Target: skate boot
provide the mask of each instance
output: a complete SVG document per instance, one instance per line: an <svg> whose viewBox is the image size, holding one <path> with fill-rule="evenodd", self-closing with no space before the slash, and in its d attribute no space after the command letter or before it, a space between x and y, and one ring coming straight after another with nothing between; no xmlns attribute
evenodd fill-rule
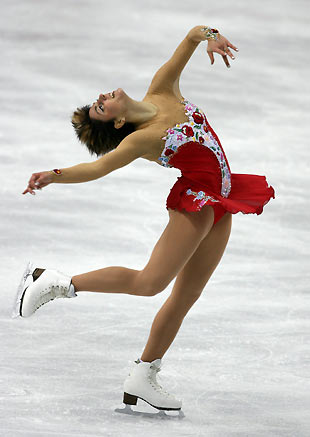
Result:
<svg viewBox="0 0 310 437"><path fill-rule="evenodd" d="M13 314L13 317L30 317L39 307L56 298L71 298L77 296L75 292L74 287L71 282L71 277L68 276L58 271L49 269L36 268L29 262L19 285Z"/></svg>
<svg viewBox="0 0 310 437"><path fill-rule="evenodd" d="M139 359L134 362L133 366L124 384L124 394L123 403L127 405L136 405L138 398L144 401L159 410L181 410L182 402L164 390L158 383L156 377L157 373L160 371L161 359L157 359L150 363L148 362L143 362Z"/></svg>

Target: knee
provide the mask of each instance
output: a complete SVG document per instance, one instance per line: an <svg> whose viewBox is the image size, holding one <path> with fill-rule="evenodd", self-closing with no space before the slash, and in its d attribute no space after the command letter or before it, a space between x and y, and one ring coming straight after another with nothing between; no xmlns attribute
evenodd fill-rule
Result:
<svg viewBox="0 0 310 437"><path fill-rule="evenodd" d="M166 287L166 285L160 282L161 281L149 281L143 284L143 295L146 296L154 296L162 292Z"/></svg>
<svg viewBox="0 0 310 437"><path fill-rule="evenodd" d="M199 290L201 291L197 291L197 292L192 294L191 297L194 304L198 299L199 299L201 295L203 290Z"/></svg>
<svg viewBox="0 0 310 437"><path fill-rule="evenodd" d="M154 287L147 288L144 293L144 296L148 296L149 297L154 296L162 292L165 288L166 287L160 287L152 286Z"/></svg>
<svg viewBox="0 0 310 437"><path fill-rule="evenodd" d="M201 295L203 290L201 289L197 290L193 290L188 292L185 296L186 299L193 304L194 303L198 300Z"/></svg>
<svg viewBox="0 0 310 437"><path fill-rule="evenodd" d="M186 293L185 291L177 288L175 288L172 293L172 294L177 300L180 304L182 302L185 307L191 307L200 297L203 291L203 289L186 289Z"/></svg>
<svg viewBox="0 0 310 437"><path fill-rule="evenodd" d="M158 294L164 290L168 284L166 284L168 283L161 278L160 279L160 275L157 275L157 277L153 277L147 274L142 270L143 271L140 271L137 278L136 287L136 291L137 295L146 296L154 296Z"/></svg>

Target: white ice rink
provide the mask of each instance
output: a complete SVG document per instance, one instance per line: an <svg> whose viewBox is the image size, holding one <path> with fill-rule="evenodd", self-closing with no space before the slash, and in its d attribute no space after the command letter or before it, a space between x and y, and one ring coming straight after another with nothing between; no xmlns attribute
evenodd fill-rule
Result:
<svg viewBox="0 0 310 437"><path fill-rule="evenodd" d="M0 392L0 435L4 437L129 437L133 436L164 437L310 437L309 264L309 73L309 2L300 0L170 1L10 0L1 2L0 26L1 44L0 92L1 195ZM142 269L168 220L165 200L180 171L165 168L141 159L101 179L83 184L50 185L34 196L21 194L33 172L66 167L95 160L75 138L70 122L71 113L78 106L93 102L97 95L122 86L133 99L142 99L155 71L166 61L191 27L198 23L217 27L239 50L229 70L219 55L215 55L215 63L212 67L204 45L200 45L184 71L181 83L182 94L203 109L221 141L233 172L265 175L277 194L265 207L262 216L234 214L231 237L225 254L203 294L188 314L177 337L165 357L159 379L163 386L182 399L185 419L164 420L159 417L134 417L115 413L114 409L122 406L122 386L131 362L141 355L154 316L171 291L172 283L163 293L151 298L82 292L77 299L56 301L43 307L30 319L11 319L11 309L19 280L29 259L42 268L51 267L72 275L113 265Z"/></svg>

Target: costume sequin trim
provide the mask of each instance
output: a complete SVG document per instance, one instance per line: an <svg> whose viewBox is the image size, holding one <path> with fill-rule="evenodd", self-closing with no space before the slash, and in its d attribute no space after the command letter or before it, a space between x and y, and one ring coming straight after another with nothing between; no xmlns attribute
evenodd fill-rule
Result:
<svg viewBox="0 0 310 437"><path fill-rule="evenodd" d="M208 195L204 192L203 191L195 192L190 189L189 188L186 192L187 195L191 195L195 196L194 202L198 201L199 208L205 205L208 201L217 202L219 202L219 200L215 199L211 196Z"/></svg>
<svg viewBox="0 0 310 437"><path fill-rule="evenodd" d="M205 32L205 35L207 40L212 39L216 41L218 40L218 36L219 32L217 29L209 28L211 27L207 26L201 29L202 32Z"/></svg>
<svg viewBox="0 0 310 437"><path fill-rule="evenodd" d="M167 129L167 134L161 139L165 140L165 145L160 157L158 159L162 165L169 168L174 167L169 164L170 158L178 149L181 145L191 141L199 142L202 145L209 148L215 155L218 161L221 172L222 180L221 195L227 198L231 190L231 176L228 165L221 147L211 132L211 128L207 121L205 114L195 105L186 100L181 101L185 106L185 113L189 120L181 124L177 124L172 128Z"/></svg>

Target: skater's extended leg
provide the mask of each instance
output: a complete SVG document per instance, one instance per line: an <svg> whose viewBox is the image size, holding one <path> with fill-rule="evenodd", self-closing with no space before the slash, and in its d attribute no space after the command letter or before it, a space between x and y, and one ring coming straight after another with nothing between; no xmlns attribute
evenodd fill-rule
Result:
<svg viewBox="0 0 310 437"><path fill-rule="evenodd" d="M41 306L57 298L63 297L76 297L76 291L85 291L123 293L145 296L151 296L157 294L165 288L183 267L213 225L214 214L212 206L207 206L201 214L175 211L169 213L169 222L152 252L149 262L143 270L137 270L114 266L71 277L55 270L36 267L26 268L18 290L18 294L14 308L14 315L18 314L23 317L29 317Z"/></svg>
<svg viewBox="0 0 310 437"><path fill-rule="evenodd" d="M202 214L174 211L169 211L169 221L163 233L153 249L151 256L147 264L143 270L136 270L118 266L114 266L101 269L78 275L72 277L72 282L76 291L88 291L112 293L122 293L145 296L151 296L156 294L164 289L178 273L196 250L202 240L212 227L214 215L213 210L211 206L206 206Z"/></svg>
<svg viewBox="0 0 310 437"><path fill-rule="evenodd" d="M132 269L119 266L112 266L92 271L71 277L76 292L83 291L103 292L110 293L122 293L135 294L135 284L139 270Z"/></svg>
<svg viewBox="0 0 310 437"><path fill-rule="evenodd" d="M155 317L147 344L140 360L150 362L158 358L162 358L174 339L182 323L183 319L196 300L198 299L205 286L222 257L230 235L232 218L230 213L226 213L212 228L208 235L204 238L195 252L177 276L173 289L171 294Z"/></svg>

